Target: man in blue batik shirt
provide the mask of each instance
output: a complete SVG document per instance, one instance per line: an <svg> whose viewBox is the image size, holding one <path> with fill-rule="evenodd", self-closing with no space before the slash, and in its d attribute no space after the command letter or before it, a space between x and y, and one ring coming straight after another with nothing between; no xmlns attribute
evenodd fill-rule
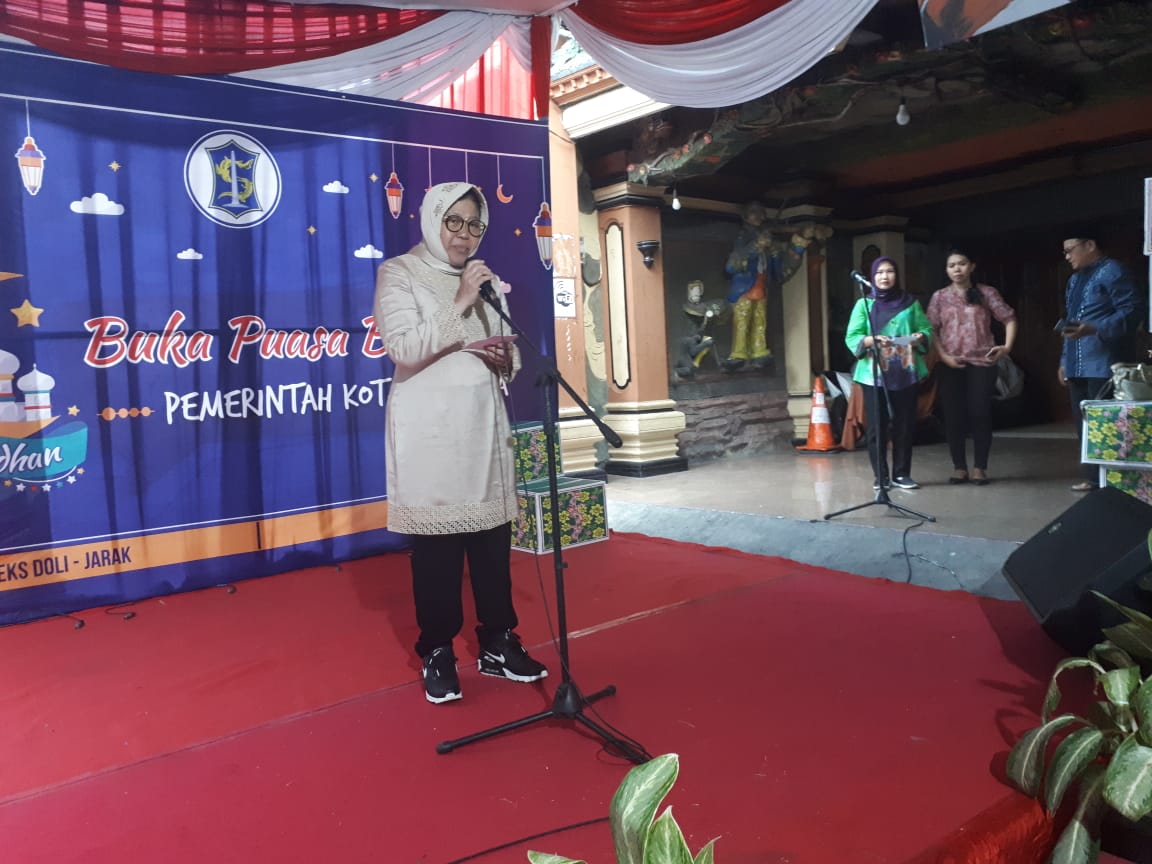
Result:
<svg viewBox="0 0 1152 864"><path fill-rule="evenodd" d="M1060 331L1064 341L1058 377L1061 384L1068 387L1078 439L1082 434L1081 401L1097 399L1111 378L1111 364L1126 360L1144 313L1144 306L1131 275L1118 261L1104 255L1091 229L1084 229L1063 242L1063 254L1074 271L1066 286L1066 319ZM1072 486L1073 491L1089 491L1098 485L1098 465L1082 465L1085 480Z"/></svg>

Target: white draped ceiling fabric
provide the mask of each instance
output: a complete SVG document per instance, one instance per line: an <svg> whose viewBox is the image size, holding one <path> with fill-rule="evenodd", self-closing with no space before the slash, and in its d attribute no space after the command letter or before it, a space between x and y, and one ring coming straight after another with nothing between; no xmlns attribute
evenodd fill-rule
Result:
<svg viewBox="0 0 1152 864"><path fill-rule="evenodd" d="M388 40L336 56L239 73L255 79L406 101L427 101L469 70L498 37L525 70L532 66L528 24L531 15L554 13L593 60L623 84L655 100L685 107L721 107L748 101L786 85L840 45L878 0L790 0L766 4L777 8L721 34L667 44L648 44L619 37L582 17L579 4L540 0L507 0L483 4L431 0L402 4L405 9L452 9L430 22ZM363 0L358 5L394 7L394 0ZM661 16L662 0L650 0L651 15ZM297 3L313 3L319 0L288 0Z"/></svg>
<svg viewBox="0 0 1152 864"><path fill-rule="evenodd" d="M512 87L503 65L522 67L516 86L525 89L517 117L546 114L550 62L549 19L563 24L592 59L623 84L657 101L689 107L725 107L748 101L786 85L841 44L878 0L486 0L233 0L108 0L3 0L0 4L0 33L75 57L154 72L207 73L230 73L260 80L403 101L433 102L452 85L489 74L489 86ZM237 39L237 34L255 33L260 45Z"/></svg>
<svg viewBox="0 0 1152 864"><path fill-rule="evenodd" d="M706 108L734 105L748 101L783 87L842 44L875 4L877 0L793 0L742 26L710 38L667 45L645 45L616 38L585 22L575 9L560 16L582 49L617 80L656 101L687 107Z"/></svg>

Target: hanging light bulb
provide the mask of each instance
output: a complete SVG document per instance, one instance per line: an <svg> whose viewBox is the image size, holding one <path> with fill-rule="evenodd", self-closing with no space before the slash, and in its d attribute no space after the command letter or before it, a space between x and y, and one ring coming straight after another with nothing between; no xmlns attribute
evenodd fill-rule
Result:
<svg viewBox="0 0 1152 864"><path fill-rule="evenodd" d="M680 210L682 205L680 200L678 197L676 187L673 188L671 205L673 210Z"/></svg>
<svg viewBox="0 0 1152 864"><path fill-rule="evenodd" d="M895 119L898 125L905 126L909 124L911 119L910 113L908 110L905 99L901 97Z"/></svg>

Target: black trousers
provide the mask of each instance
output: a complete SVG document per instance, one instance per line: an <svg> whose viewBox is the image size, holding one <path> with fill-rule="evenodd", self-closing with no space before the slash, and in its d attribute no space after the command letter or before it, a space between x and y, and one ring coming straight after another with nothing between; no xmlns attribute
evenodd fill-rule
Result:
<svg viewBox="0 0 1152 864"><path fill-rule="evenodd" d="M991 407L997 376L997 366L966 366L956 369L939 362L935 367L938 378L938 391L944 416L945 433L954 469L967 471L966 440L968 431L972 434L974 455L973 464L976 469L986 470L992 441Z"/></svg>
<svg viewBox="0 0 1152 864"><path fill-rule="evenodd" d="M866 426L869 454L876 479L884 483L892 477L910 477L912 448L916 424L917 386L911 386L897 390L888 391L889 400L885 400L884 389L862 384L866 417ZM890 441L892 450L891 475L888 470L888 449ZM891 402L891 413L887 408Z"/></svg>
<svg viewBox="0 0 1152 864"><path fill-rule="evenodd" d="M512 600L510 568L511 523L481 532L441 535L414 535L411 556L414 601L420 634L415 646L416 653L423 657L437 647L451 644L463 626L462 588L465 558L467 563L478 623L477 632L481 646L504 630L514 630L518 623Z"/></svg>
<svg viewBox="0 0 1152 864"><path fill-rule="evenodd" d="M1109 382L1110 378L1068 378L1069 395L1072 408L1078 442L1082 440L1083 428L1083 417L1080 405L1081 401L1098 399L1105 386ZM1081 471L1085 480L1096 486L1099 482L1099 466L1081 463Z"/></svg>

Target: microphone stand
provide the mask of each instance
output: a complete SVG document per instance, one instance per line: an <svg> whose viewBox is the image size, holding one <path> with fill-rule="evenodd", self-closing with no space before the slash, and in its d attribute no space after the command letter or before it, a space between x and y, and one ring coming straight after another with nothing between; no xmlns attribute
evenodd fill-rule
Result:
<svg viewBox="0 0 1152 864"><path fill-rule="evenodd" d="M589 704L616 693L616 686L610 685L589 695L584 695L572 679L570 671L564 576L566 565L563 560L559 518L560 510L555 446L556 428L551 398L553 382L561 386L613 447L621 447L623 443L618 434L604 423L561 376L553 359L546 356L505 312L490 284L486 281L481 287L481 297L542 362L543 368L537 379L537 385L543 387L544 407L544 427L551 512L552 555L555 577L561 679L549 709L456 739L440 742L436 748L438 753L445 754L464 745L549 719L558 718L576 721L596 733L605 744L633 763L641 764L653 758L642 746L619 737L585 715L584 710Z"/></svg>
<svg viewBox="0 0 1152 864"><path fill-rule="evenodd" d="M864 303L869 333L873 344L866 352L871 356L873 373L872 404L866 407L871 422L875 424L875 434L867 436L869 451L874 456L873 466L878 469L880 465L887 462L886 446L881 449L881 440L889 437L881 434L883 417L880 412L880 394L883 393L889 423L893 415L890 395L880 370L879 351L873 319L873 308L868 306L867 296L868 290L873 288L872 284L854 271L852 276L860 285L861 296ZM936 518L892 502L882 473L877 477L879 488L874 500L826 514L823 518L827 520L874 505L881 505L909 517L935 523Z"/></svg>

